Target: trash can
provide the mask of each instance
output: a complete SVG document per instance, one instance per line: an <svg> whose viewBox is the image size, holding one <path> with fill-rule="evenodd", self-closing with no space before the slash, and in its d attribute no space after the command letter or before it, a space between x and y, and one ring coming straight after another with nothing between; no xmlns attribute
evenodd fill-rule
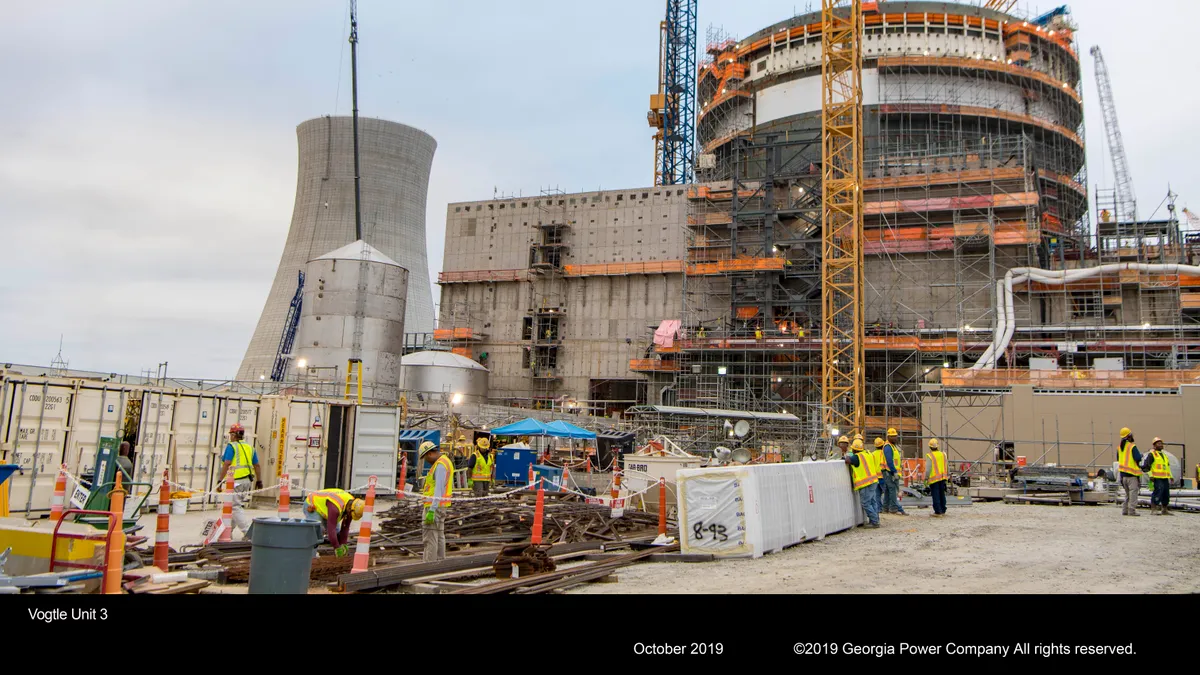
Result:
<svg viewBox="0 0 1200 675"><path fill-rule="evenodd" d="M254 519L251 531L252 550L249 578L249 594L307 594L309 586L313 550L323 540L324 534L320 523L298 518L267 517Z"/></svg>

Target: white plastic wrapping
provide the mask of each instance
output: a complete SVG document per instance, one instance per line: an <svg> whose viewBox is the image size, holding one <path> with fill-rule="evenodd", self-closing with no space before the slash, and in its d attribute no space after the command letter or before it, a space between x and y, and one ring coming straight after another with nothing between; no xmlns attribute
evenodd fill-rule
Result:
<svg viewBox="0 0 1200 675"><path fill-rule="evenodd" d="M862 512L852 488L848 469L842 461L828 461L679 470L677 474L680 497L680 529L683 552L709 553L724 557L759 556L799 543L851 528L862 522Z"/></svg>

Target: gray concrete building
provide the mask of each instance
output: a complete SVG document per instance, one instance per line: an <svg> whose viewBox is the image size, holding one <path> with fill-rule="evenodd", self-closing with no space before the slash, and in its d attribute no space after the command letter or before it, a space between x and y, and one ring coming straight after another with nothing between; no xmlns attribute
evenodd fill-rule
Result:
<svg viewBox="0 0 1200 675"><path fill-rule="evenodd" d="M309 261L355 241L355 210L352 118L328 116L305 121L297 127L299 147L296 197L291 225L275 278L237 376L237 380L258 380L271 374L291 301L297 289L298 274ZM404 325L409 333L431 332L434 318L426 249L425 218L428 181L436 143L430 135L412 127L384 120L359 117L362 227L365 241L408 271L408 286Z"/></svg>

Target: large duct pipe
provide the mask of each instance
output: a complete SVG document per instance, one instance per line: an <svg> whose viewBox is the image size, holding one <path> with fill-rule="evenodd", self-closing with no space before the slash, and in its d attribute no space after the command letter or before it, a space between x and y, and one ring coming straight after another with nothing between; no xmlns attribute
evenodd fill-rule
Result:
<svg viewBox="0 0 1200 675"><path fill-rule="evenodd" d="M992 345L972 367L973 370L992 369L1010 343L1016 328L1013 298L1013 285L1033 281L1054 285L1061 285L1109 273L1124 271L1133 271L1191 276L1200 276L1200 266L1172 264L1117 263L1082 269L1054 271L1034 268L1014 268L1008 271L1003 280L997 282L997 312L996 329Z"/></svg>

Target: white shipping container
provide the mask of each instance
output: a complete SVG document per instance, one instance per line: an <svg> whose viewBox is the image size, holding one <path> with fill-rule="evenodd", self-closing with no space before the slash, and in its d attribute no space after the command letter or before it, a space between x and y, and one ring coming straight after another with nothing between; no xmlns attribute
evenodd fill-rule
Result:
<svg viewBox="0 0 1200 675"><path fill-rule="evenodd" d="M681 502L679 516L682 550L686 552L709 553L724 557L758 557L806 541L854 527L862 522L863 516L845 464L839 461L752 465L680 470L677 474Z"/></svg>
<svg viewBox="0 0 1200 675"><path fill-rule="evenodd" d="M328 416L328 404L322 401L296 400L289 397L265 396L262 401L259 415L264 429L268 423L271 429L271 448L264 456L260 453L260 462L264 463L264 483L276 484L285 472L289 475L291 498L298 499L308 492L322 489L324 480L325 439L323 422ZM277 490L266 493L277 498Z"/></svg>
<svg viewBox="0 0 1200 675"><path fill-rule="evenodd" d="M10 511L24 513L27 509L48 510L59 468L66 459L67 428L73 395L73 388L42 382L9 382L5 396L8 402L8 414L4 422L3 434L4 462L20 466L23 470L9 479Z"/></svg>

